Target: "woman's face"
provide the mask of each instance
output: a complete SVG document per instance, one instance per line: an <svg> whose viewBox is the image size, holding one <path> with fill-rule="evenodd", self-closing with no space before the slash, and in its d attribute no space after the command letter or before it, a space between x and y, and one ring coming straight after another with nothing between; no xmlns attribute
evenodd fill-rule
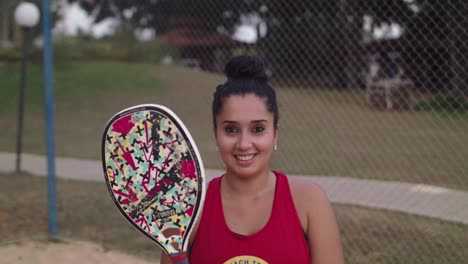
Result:
<svg viewBox="0 0 468 264"><path fill-rule="evenodd" d="M220 155L226 167L228 174L233 174L242 177L247 177L269 172L269 163L273 150L274 145L277 141L277 130L274 126L274 118L273 113L269 112L266 107L265 100L253 94L247 94L243 96L237 95L225 98L222 108L216 118L215 136Z"/></svg>

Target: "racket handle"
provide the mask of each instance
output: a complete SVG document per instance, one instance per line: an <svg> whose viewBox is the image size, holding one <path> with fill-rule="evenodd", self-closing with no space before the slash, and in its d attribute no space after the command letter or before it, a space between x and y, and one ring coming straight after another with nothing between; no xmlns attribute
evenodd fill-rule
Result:
<svg viewBox="0 0 468 264"><path fill-rule="evenodd" d="M180 253L170 254L169 257L170 257L173 264L189 264L188 258L186 252L182 252Z"/></svg>

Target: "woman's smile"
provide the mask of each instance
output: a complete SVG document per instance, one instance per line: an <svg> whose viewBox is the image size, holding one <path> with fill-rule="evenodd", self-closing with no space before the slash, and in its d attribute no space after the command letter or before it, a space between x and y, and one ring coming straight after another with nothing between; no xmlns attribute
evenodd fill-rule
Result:
<svg viewBox="0 0 468 264"><path fill-rule="evenodd" d="M234 155L236 159L240 160L241 161L248 161L252 160L255 156L255 154L250 154L252 155Z"/></svg>

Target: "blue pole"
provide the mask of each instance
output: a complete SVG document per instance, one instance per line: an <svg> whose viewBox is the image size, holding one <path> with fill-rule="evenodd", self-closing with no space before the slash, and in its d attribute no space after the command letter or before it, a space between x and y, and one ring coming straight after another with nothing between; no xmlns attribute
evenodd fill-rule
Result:
<svg viewBox="0 0 468 264"><path fill-rule="evenodd" d="M43 18L43 34L44 42L43 51L44 69L45 101L46 129L47 154L48 182L48 211L49 235L53 236L57 235L57 215L56 192L55 162L54 123L54 109L53 86L53 82L52 59L53 55L52 46L51 23L50 0L42 0Z"/></svg>

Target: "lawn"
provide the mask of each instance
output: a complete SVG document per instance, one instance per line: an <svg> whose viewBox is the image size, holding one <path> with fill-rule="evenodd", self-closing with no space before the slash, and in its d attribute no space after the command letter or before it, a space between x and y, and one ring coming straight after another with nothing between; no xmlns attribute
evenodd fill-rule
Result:
<svg viewBox="0 0 468 264"><path fill-rule="evenodd" d="M335 209L341 231L347 263L353 264L382 263L463 263L468 257L468 251L464 250L468 242L468 226L382 210L374 210L351 206L335 205ZM152 260L158 258L159 250L155 244L128 224L113 205L104 183L58 179L57 186L59 235L68 239L83 240L99 243L106 248L137 255ZM0 244L18 240L28 240L37 237L46 237L47 233L47 183L45 178L20 174L8 174L0 173L0 235Z"/></svg>
<svg viewBox="0 0 468 264"><path fill-rule="evenodd" d="M458 189L468 189L468 131L468 117L452 115L445 116L423 112L386 112L370 110L365 106L365 94L361 91L337 91L306 87L275 85L280 105L280 129L279 150L274 154L273 167L292 174L330 175L393 181L402 181L437 185ZM222 164L216 152L213 140L210 107L215 86L225 80L223 76L180 67L145 64L130 64L113 62L63 62L55 66L55 118L56 152L58 156L94 159L99 159L101 134L105 123L115 112L132 105L142 103L158 103L171 107L187 125L196 141L207 167L220 168ZM45 142L41 66L32 64L28 72L24 141L24 152L45 153ZM6 128L0 140L0 151L15 152L17 98L19 81L19 64L0 64L0 85L2 92L0 99L0 126Z"/></svg>

